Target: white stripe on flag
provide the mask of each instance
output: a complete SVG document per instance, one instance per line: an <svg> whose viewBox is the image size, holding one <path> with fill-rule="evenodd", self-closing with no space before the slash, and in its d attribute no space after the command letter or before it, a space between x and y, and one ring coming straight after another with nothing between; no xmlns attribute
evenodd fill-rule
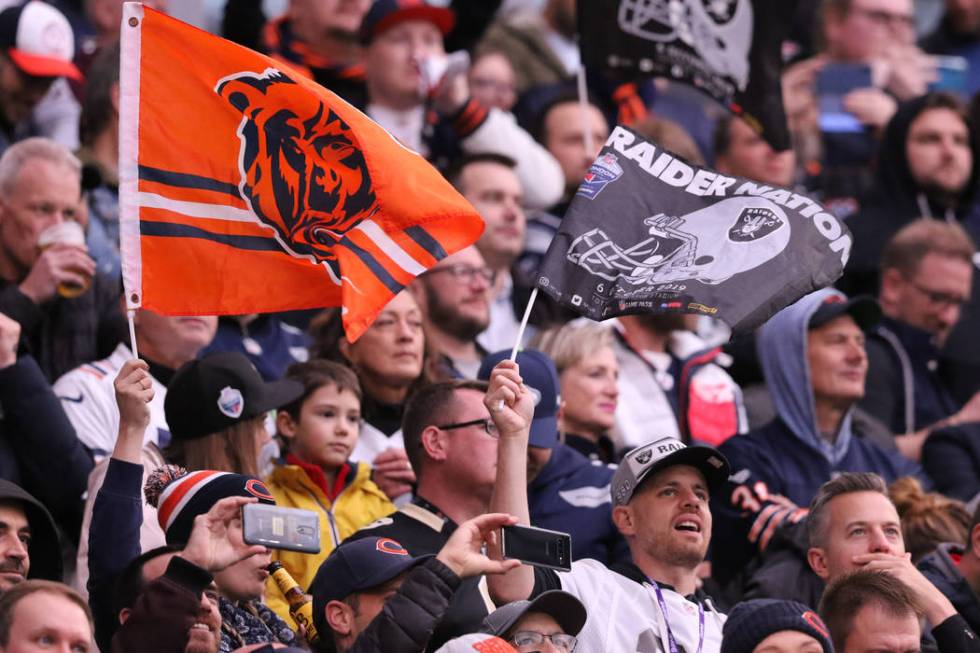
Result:
<svg viewBox="0 0 980 653"><path fill-rule="evenodd" d="M155 193L139 192L138 199L140 206L168 210L190 217L215 219L227 221L255 224L259 221L252 211L232 207L224 205L203 203L174 200Z"/></svg>
<svg viewBox="0 0 980 653"><path fill-rule="evenodd" d="M378 224L368 219L359 223L355 228L361 231L401 268L413 276L418 276L427 269L412 257L384 232Z"/></svg>

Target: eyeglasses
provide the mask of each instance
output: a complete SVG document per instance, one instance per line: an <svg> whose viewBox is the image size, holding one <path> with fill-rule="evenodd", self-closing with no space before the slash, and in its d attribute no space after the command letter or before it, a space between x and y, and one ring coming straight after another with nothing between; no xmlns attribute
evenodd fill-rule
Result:
<svg viewBox="0 0 980 653"><path fill-rule="evenodd" d="M463 422L444 425L436 425L436 428L443 430L453 430L472 426L481 425L488 436L495 438L498 437L497 427L490 417Z"/></svg>
<svg viewBox="0 0 980 653"><path fill-rule="evenodd" d="M496 277L496 272L488 268L480 268L462 264L455 264L429 270L419 276L424 276L446 272L450 273L456 282L471 284L477 276L488 284L492 285Z"/></svg>
<svg viewBox="0 0 980 653"><path fill-rule="evenodd" d="M961 308L970 300L967 298L959 297L946 293L940 291L936 291L923 286L909 279L908 283L927 298L930 303L937 306Z"/></svg>
<svg viewBox="0 0 980 653"><path fill-rule="evenodd" d="M872 22L881 26L892 27L907 30L914 30L915 26L915 20L913 15L894 13L883 10L857 7L852 7L851 11L862 15L866 17Z"/></svg>
<svg viewBox="0 0 980 653"><path fill-rule="evenodd" d="M546 638L550 640L553 645L560 650L570 653L574 650L577 643L577 637L563 633L557 633L548 635L535 631L519 631L512 636L511 641L514 645L523 650L527 647L541 646Z"/></svg>

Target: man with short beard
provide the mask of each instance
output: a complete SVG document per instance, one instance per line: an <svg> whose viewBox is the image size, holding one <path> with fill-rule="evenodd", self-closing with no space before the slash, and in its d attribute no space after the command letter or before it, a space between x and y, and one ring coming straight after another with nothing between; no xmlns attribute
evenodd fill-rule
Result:
<svg viewBox="0 0 980 653"><path fill-rule="evenodd" d="M0 595L27 578L61 581L62 567L58 534L51 516L38 500L14 483L0 479Z"/></svg>
<svg viewBox="0 0 980 653"><path fill-rule="evenodd" d="M647 314L620 317L614 321L615 350L620 369L619 386L620 398L616 416L615 430L623 447L635 447L647 441L651 432L691 441L717 446L733 435L748 431L741 390L724 369L719 348L709 348L689 327L691 318L678 314Z"/></svg>
<svg viewBox="0 0 980 653"><path fill-rule="evenodd" d="M433 267L417 277L409 287L421 309L429 346L443 355L454 376L462 378L475 378L481 362L486 353L475 338L488 327L490 320L490 292L495 276L475 246L470 246L442 260Z"/></svg>

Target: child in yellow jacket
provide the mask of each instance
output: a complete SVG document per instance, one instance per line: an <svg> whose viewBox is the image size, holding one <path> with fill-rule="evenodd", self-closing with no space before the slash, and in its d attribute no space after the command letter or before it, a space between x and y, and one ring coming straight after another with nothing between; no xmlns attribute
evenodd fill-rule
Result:
<svg viewBox="0 0 980 653"><path fill-rule="evenodd" d="M304 393L299 399L278 410L276 423L278 432L286 444L286 454L275 465L266 483L279 506L311 510L319 515L321 551L314 555L274 549L273 560L279 560L303 589L307 589L321 563L341 541L362 527L393 512L396 508L371 479L370 464L350 462L348 458L359 437L361 391L356 375L347 367L322 359L291 365L284 377L296 380L304 386ZM295 625L289 616L287 603L271 577L267 585L266 604L289 623Z"/></svg>

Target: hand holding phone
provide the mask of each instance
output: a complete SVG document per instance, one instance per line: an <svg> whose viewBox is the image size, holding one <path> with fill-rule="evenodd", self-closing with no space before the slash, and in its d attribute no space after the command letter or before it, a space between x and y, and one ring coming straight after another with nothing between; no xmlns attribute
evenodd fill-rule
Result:
<svg viewBox="0 0 980 653"><path fill-rule="evenodd" d="M312 511L281 507L273 505L253 503L244 506L242 510L242 526L244 543L305 553L319 553L320 549L319 515Z"/></svg>
<svg viewBox="0 0 980 653"><path fill-rule="evenodd" d="M566 571L571 569L572 548L570 534L529 526L513 525L503 527L501 533L503 557L516 559L527 564Z"/></svg>

